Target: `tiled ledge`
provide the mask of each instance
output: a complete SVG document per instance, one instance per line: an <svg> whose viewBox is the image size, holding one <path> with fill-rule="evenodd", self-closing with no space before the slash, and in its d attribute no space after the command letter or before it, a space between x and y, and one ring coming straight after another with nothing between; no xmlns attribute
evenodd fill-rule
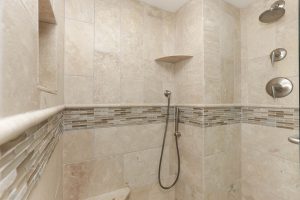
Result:
<svg viewBox="0 0 300 200"><path fill-rule="evenodd" d="M232 107L254 107L273 108L293 108L291 109L299 108L299 106L295 105L295 106L279 105L275 105L255 104L240 104L236 103L238 104L171 104L171 106L186 107ZM143 107L162 106L166 106L165 102L164 104L66 104L65 107L68 108L86 108L105 107Z"/></svg>
<svg viewBox="0 0 300 200"><path fill-rule="evenodd" d="M12 116L4 118L0 120L0 145L1 145L17 137L25 131L30 128L37 125L52 116L64 110L65 106L61 105L62 106L58 106L50 108L38 110Z"/></svg>
<svg viewBox="0 0 300 200"><path fill-rule="evenodd" d="M142 104L138 105L126 104L113 104L109 105L97 104L82 105L64 105L36 111L29 112L1 119L0 122L0 145L1 145L17 137L27 129L38 124L59 112L65 110L65 117L64 124L65 130L69 130L81 128L88 128L134 124L160 123L164 122L166 114L166 104ZM259 105L222 104L183 104L185 105L175 105L182 108L181 122L199 126L207 127L235 123L247 123L256 124L281 128L299 129L299 109L294 107L281 106ZM171 119L174 118L173 113L171 109Z"/></svg>

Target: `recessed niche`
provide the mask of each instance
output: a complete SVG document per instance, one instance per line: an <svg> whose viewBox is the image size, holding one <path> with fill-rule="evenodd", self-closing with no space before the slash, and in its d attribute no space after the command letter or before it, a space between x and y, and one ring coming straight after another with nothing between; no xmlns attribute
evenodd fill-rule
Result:
<svg viewBox="0 0 300 200"><path fill-rule="evenodd" d="M173 55L175 56L170 56L162 57L155 60L157 61L170 63L174 63L172 64L179 62L192 58L194 56L184 55Z"/></svg>
<svg viewBox="0 0 300 200"><path fill-rule="evenodd" d="M39 21L42 22L50 23L55 24L56 22L55 16L52 3L50 0L39 0Z"/></svg>
<svg viewBox="0 0 300 200"><path fill-rule="evenodd" d="M50 0L39 0L40 5L39 6L39 57L38 80L38 88L43 91L50 93L56 93L58 85L57 80L58 82L57 73L58 66L57 51L57 26L55 23L55 18L54 14Z"/></svg>

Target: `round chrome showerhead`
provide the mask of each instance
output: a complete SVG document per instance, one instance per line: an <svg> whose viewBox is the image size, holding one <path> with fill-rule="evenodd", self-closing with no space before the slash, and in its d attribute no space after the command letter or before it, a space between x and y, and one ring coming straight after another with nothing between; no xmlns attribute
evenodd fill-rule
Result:
<svg viewBox="0 0 300 200"><path fill-rule="evenodd" d="M167 90L166 89L164 93L165 97L169 98L171 95L171 91Z"/></svg>
<svg viewBox="0 0 300 200"><path fill-rule="evenodd" d="M271 23L276 21L282 17L285 13L285 8L284 10L285 2L284 0L279 0L272 4L272 5L270 9L264 12L259 16L259 20L264 23Z"/></svg>

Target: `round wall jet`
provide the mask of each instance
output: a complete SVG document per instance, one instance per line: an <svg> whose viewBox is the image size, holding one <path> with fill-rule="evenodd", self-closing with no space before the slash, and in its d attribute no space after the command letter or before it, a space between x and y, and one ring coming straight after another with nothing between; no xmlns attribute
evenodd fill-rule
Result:
<svg viewBox="0 0 300 200"><path fill-rule="evenodd" d="M277 98L281 98L287 96L291 93L293 89L293 85L291 81L289 79L282 77L278 77L269 81L266 86L266 90L269 95L275 99Z"/></svg>
<svg viewBox="0 0 300 200"><path fill-rule="evenodd" d="M283 16L284 16L285 12L285 1L283 0L279 0L272 4L272 5L270 9L264 12L259 16L259 20L264 23L270 23L274 22L278 20Z"/></svg>

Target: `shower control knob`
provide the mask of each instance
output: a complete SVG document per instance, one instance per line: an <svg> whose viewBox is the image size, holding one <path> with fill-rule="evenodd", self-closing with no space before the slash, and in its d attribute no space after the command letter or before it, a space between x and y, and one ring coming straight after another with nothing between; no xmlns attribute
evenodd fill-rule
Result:
<svg viewBox="0 0 300 200"><path fill-rule="evenodd" d="M181 138L181 133L179 132L175 132L175 134L174 135L179 138L180 136Z"/></svg>

